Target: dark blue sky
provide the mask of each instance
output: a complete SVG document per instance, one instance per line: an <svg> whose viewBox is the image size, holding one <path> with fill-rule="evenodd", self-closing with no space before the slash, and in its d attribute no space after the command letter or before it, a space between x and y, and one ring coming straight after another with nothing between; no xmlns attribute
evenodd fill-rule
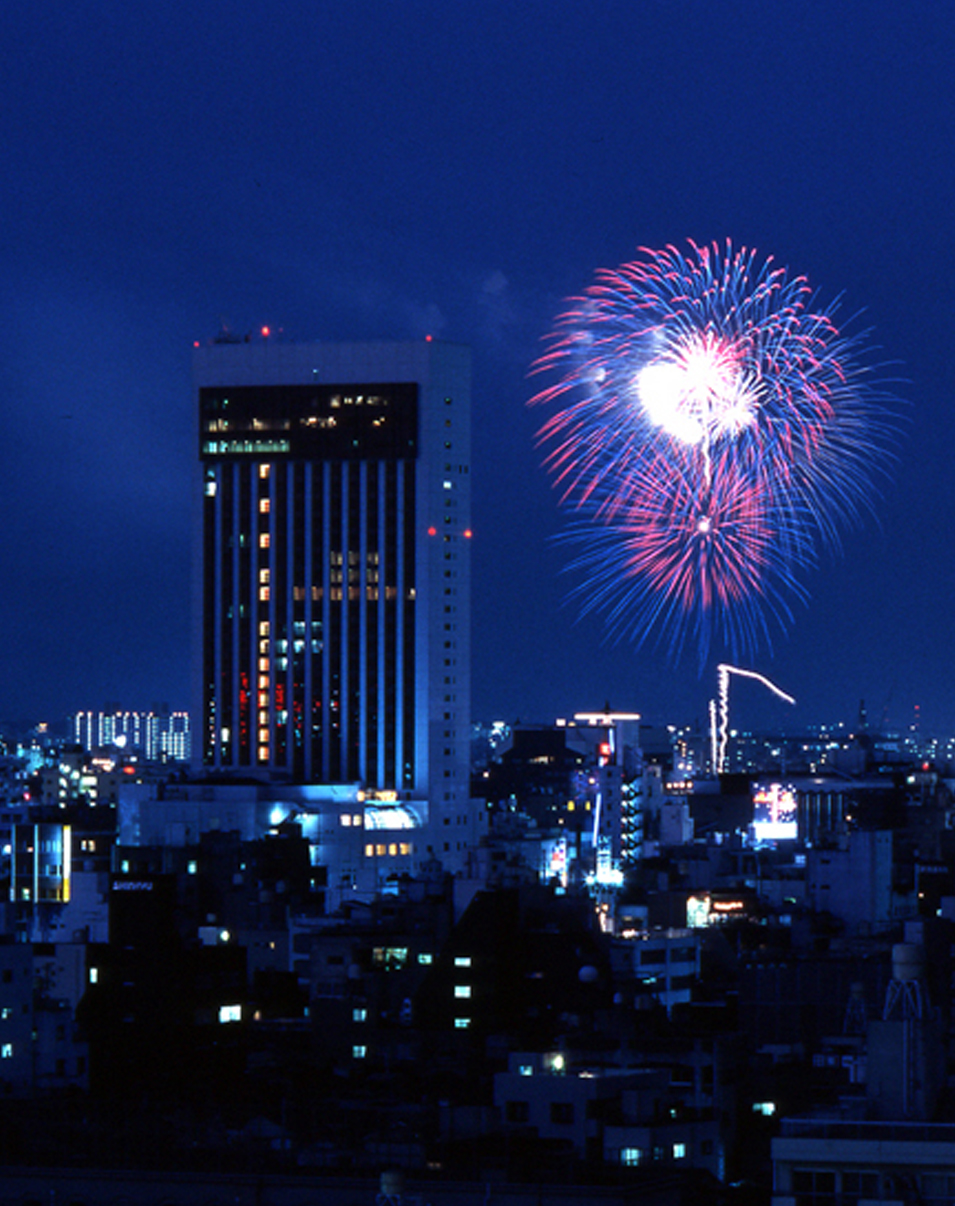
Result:
<svg viewBox="0 0 955 1206"><path fill-rule="evenodd" d="M447 337L474 346L474 715L538 720L609 702L663 721L702 716L714 683L652 651L605 644L599 620L576 621L553 535L562 526L554 495L538 465L526 371L564 298L582 291L597 266L616 266L642 245L733 238L807 275L827 301L844 292L844 314L863 309L886 359L901 362L908 434L874 521L810 579L811 601L773 652L751 663L798 697L795 713L744 683L737 692L740 722L854 719L862 697L872 715L907 725L918 702L926 729L955 733L953 593L953 217L955 210L955 10L943 3L594 0L314 3L39 0L0 8L3 171L0 252L2 467L0 716L41 718L115 699L129 706L188 703L192 340L212 337L224 317L237 332L268 324L295 339Z"/></svg>

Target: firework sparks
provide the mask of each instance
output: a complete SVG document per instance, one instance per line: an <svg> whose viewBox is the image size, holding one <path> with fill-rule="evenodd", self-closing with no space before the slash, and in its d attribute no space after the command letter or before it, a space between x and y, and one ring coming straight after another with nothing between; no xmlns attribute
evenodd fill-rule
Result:
<svg viewBox="0 0 955 1206"><path fill-rule="evenodd" d="M539 434L548 465L572 518L568 536L580 550L573 564L588 576L578 593L586 609L606 612L611 629L640 640L665 636L676 655L692 640L702 667L716 638L734 655L768 643L772 626L788 627L792 602L806 599L804 574L815 565L820 547L837 548L842 532L872 507L874 477L886 468L894 427L883 395L860 364L862 336L845 336L835 325L836 307L816 308L808 283L747 249L689 244L690 250L642 251L642 259L597 274L595 282L557 322L550 349L533 367L556 378L532 400L553 407Z"/></svg>

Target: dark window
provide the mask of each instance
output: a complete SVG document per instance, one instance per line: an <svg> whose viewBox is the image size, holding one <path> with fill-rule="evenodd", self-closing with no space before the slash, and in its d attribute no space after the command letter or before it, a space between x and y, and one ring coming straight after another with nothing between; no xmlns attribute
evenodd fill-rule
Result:
<svg viewBox="0 0 955 1206"><path fill-rule="evenodd" d="M527 1123L529 1119L529 1103L526 1101L507 1101L505 1107L506 1122L518 1124Z"/></svg>

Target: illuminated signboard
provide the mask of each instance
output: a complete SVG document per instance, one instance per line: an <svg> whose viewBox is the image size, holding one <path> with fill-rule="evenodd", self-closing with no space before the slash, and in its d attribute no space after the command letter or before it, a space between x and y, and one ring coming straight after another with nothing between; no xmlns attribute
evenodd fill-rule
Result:
<svg viewBox="0 0 955 1206"><path fill-rule="evenodd" d="M756 841L791 840L797 839L797 804L794 790L791 786L776 783L765 786L755 786L753 794L754 813L753 826L753 835Z"/></svg>

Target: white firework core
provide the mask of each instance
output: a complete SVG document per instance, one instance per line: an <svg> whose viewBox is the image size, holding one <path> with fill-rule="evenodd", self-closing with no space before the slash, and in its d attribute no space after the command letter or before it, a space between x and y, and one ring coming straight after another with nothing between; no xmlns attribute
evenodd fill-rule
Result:
<svg viewBox="0 0 955 1206"><path fill-rule="evenodd" d="M683 443L690 445L709 444L723 437L734 437L755 420L759 399L758 376L746 367L740 352L734 345L711 334L705 333L679 340L660 358L647 363L636 375L635 384L637 396L650 422Z"/></svg>

